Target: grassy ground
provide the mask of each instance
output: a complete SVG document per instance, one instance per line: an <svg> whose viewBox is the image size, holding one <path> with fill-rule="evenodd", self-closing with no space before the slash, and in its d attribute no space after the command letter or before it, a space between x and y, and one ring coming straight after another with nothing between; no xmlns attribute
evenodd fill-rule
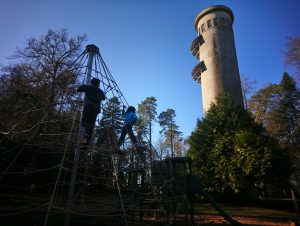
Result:
<svg viewBox="0 0 300 226"><path fill-rule="evenodd" d="M222 204L221 206L227 214L236 216L255 217L277 218L282 218L295 219L297 216L295 212L280 210L269 208L258 207L236 206ZM205 204L195 204L195 208L194 209L195 213L199 214L218 215L218 212L209 204L203 203Z"/></svg>
<svg viewBox="0 0 300 226"><path fill-rule="evenodd" d="M287 226L294 225L290 222L296 222L297 217L295 211L291 208L288 210L284 210L283 205L279 208L281 206L275 205L267 208L250 206L237 206L226 204L222 204L221 206L226 213L245 225L258 226ZM41 197L36 196L28 198L21 196L2 196L2 205L0 205L0 215L4 213L4 217L0 217L0 225L11 226L36 226L43 225L47 209L44 207L35 211L13 216L5 216L5 213L10 213L11 207L15 212L24 211L25 207L30 208L39 206L47 201ZM195 203L194 207L195 225L229 225L210 204L206 203ZM73 218L74 226L84 225L91 226L110 225L115 226L124 224L124 219L119 217L108 218L94 217L84 217L84 214L89 214L89 212L84 212L82 209L83 216L78 216ZM103 213L98 211L108 211L107 208L103 208L103 205L107 207L114 206L111 204L104 205L105 200L109 203L117 203L111 197L102 197L101 202L97 202L89 208L91 215L103 215ZM135 219L131 219L129 226L144 225L155 225L157 226L166 225L171 222L162 222L157 218L144 222L139 222L139 213L137 212ZM64 213L55 209L52 210L48 226L63 225L64 219ZM184 220L184 216L177 216L176 225L191 225Z"/></svg>
<svg viewBox="0 0 300 226"><path fill-rule="evenodd" d="M259 207L237 206L222 204L224 205L220 205L225 212L236 220L244 225L259 226L270 226L268 225L277 226L289 226L300 225L295 223L297 220L297 216L294 211L282 210L277 210L281 208L277 208L267 207L269 208ZM195 219L196 225L229 225L210 204L203 203L201 204L195 204L194 213L195 211Z"/></svg>

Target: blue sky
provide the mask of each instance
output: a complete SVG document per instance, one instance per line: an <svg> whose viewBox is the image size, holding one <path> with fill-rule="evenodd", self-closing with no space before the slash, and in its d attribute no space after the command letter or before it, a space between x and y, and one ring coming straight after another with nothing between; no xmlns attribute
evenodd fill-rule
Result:
<svg viewBox="0 0 300 226"><path fill-rule="evenodd" d="M98 46L103 57L110 70L130 105L136 106L147 97L152 96L157 97L158 113L172 107L176 112L176 121L184 136L188 136L195 127L197 118L203 117L200 85L191 79L191 71L198 62L189 52L190 44L197 34L194 28L194 21L198 13L208 6L222 4L231 8L235 16L235 20L233 25L240 73L258 82L257 89L269 83L278 83L284 71L293 73L293 69L285 67L283 54L287 37L292 37L300 34L300 0L294 0L132 0L17 0L0 0L0 64L8 63L6 57L11 56L17 47L23 47L26 39L32 37L37 37L46 33L48 29L56 29L67 28L71 36L87 33L88 37L88 44L94 44Z"/></svg>

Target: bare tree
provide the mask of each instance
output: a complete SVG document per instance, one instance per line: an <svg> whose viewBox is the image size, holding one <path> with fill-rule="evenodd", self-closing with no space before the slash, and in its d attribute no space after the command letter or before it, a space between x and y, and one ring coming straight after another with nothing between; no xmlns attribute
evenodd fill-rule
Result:
<svg viewBox="0 0 300 226"><path fill-rule="evenodd" d="M160 136L157 141L155 145L155 150L157 151L157 155L160 161L161 159L162 161L163 156L165 156L167 151L165 150L167 149L164 139Z"/></svg>
<svg viewBox="0 0 300 226"><path fill-rule="evenodd" d="M255 80L251 80L249 77L242 74L241 75L241 81L242 93L244 105L246 110L248 110L249 106L248 101L249 101L248 96L253 93L253 92L255 88L256 83L257 85L257 81Z"/></svg>
<svg viewBox="0 0 300 226"><path fill-rule="evenodd" d="M82 50L82 44L86 39L86 35L78 36L74 38L69 38L66 28L58 31L48 30L47 34L43 35L38 38L28 38L23 49L17 48L15 53L11 58L11 63L1 67L1 75L0 73L2 95L1 100L1 105L5 108L7 112L14 112L16 117L10 119L3 128L10 130L10 127L15 125L18 120L23 117L25 113L28 113L26 120L21 120L25 127L29 127L36 123L35 121L44 117L44 121L49 121L62 115L62 112L67 112L72 106L76 92L77 72L76 68L73 64ZM28 118L31 114L31 121Z"/></svg>
<svg viewBox="0 0 300 226"><path fill-rule="evenodd" d="M288 38L288 40L286 44L285 59L285 63L288 65L295 66L297 71L298 76L298 82L300 79L300 36L295 36L297 37L292 37Z"/></svg>
<svg viewBox="0 0 300 226"><path fill-rule="evenodd" d="M9 170L9 168L17 166L22 166L21 170L25 172L27 168L35 169L49 168L61 161L62 155L62 150L70 151L70 155L74 149L76 137L76 129L75 120L78 120L80 115L75 111L78 97L76 90L79 79L79 67L74 63L82 51L83 43L86 39L86 35L71 37L70 38L66 29L62 29L57 31L50 30L44 35L37 37L29 38L25 43L24 48L18 48L10 60L9 64L0 67L0 141L0 150L12 150L14 151L5 153L4 161L0 161L0 170ZM28 183L35 185L52 184L57 172L54 170L41 175L24 174L24 178L29 182L23 183L24 188L19 187L24 191ZM14 182L19 180L17 176L12 178L10 186L13 186Z"/></svg>

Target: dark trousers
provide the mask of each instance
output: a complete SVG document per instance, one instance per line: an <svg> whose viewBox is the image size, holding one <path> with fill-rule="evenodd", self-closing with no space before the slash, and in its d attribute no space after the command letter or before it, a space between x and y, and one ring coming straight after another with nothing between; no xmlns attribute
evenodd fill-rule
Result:
<svg viewBox="0 0 300 226"><path fill-rule="evenodd" d="M85 106L83 109L82 118L83 136L83 138L88 139L88 141L89 141L92 135L93 131L97 116L99 112L99 110L94 108Z"/></svg>
<svg viewBox="0 0 300 226"><path fill-rule="evenodd" d="M120 146L124 141L127 134L127 132L131 140L134 145L137 143L137 140L132 130L132 125L128 124L124 124L124 126L122 128L121 135L118 142L118 146Z"/></svg>

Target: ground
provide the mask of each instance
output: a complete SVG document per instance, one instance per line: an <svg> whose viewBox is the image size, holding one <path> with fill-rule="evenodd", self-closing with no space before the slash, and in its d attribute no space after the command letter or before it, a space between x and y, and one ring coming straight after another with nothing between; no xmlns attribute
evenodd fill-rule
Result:
<svg viewBox="0 0 300 226"><path fill-rule="evenodd" d="M293 226L297 225L292 221L287 219L269 219L265 218L245 217L234 217L234 219L241 223L243 224L241 225L258 226ZM218 226L225 225L230 225L229 223L224 220L221 216L214 215L210 215L202 216L196 215L195 218L195 226L203 226L210 225L208 226L216 225L220 225Z"/></svg>

